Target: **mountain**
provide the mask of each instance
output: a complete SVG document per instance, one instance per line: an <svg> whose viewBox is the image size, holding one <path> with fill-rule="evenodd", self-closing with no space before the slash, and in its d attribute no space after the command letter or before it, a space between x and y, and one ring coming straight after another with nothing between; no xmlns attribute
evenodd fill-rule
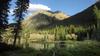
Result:
<svg viewBox="0 0 100 56"><path fill-rule="evenodd" d="M42 10L33 12L33 14L24 20L22 24L25 28L27 28L32 29L30 28L34 29L33 28L39 29L50 28L57 26L55 25L66 25L64 26L69 25L76 25L87 26L95 23L95 17L93 9L94 9L94 5L95 6L99 7L97 8L100 9L100 2L98 2L94 4L83 11L76 14L72 16L69 16L64 13L60 11L54 11L56 12Z"/></svg>
<svg viewBox="0 0 100 56"><path fill-rule="evenodd" d="M22 24L23 26L29 28L29 29L34 28L40 28L40 29L48 27L49 28L53 26L59 22L60 21L65 19L66 18L71 17L67 15L60 11L55 11L55 12L43 10L41 10L33 12L33 14L25 19Z"/></svg>
<svg viewBox="0 0 100 56"><path fill-rule="evenodd" d="M94 4L83 11L76 14L68 18L63 20L62 23L64 25L72 24L75 25L89 25L94 23L95 21L95 17L93 9L94 9L94 6L97 6L98 9L100 9L100 2L98 2Z"/></svg>

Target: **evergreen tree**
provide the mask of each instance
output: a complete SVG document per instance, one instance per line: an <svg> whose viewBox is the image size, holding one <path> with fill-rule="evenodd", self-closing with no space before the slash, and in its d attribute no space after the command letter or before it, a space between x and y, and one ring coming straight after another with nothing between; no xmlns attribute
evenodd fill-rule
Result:
<svg viewBox="0 0 100 56"><path fill-rule="evenodd" d="M96 7L98 6L94 6L94 12L96 20L96 27L99 28L100 26L100 10Z"/></svg>
<svg viewBox="0 0 100 56"><path fill-rule="evenodd" d="M97 37L96 35L97 39L100 35L100 10L95 4L94 8L94 12L96 21L96 25L95 23L96 27Z"/></svg>
<svg viewBox="0 0 100 56"><path fill-rule="evenodd" d="M17 24L14 29L14 40L13 44L15 47L17 38L21 39L20 38L20 35L19 35L21 31L21 22L24 18L25 14L27 11L29 4L29 0L17 0L16 3L16 7L14 11L15 20Z"/></svg>
<svg viewBox="0 0 100 56"><path fill-rule="evenodd" d="M8 15L8 14L10 6L10 1L12 0L0 0L0 40L2 40L1 34L4 30L6 27L8 23L8 17L7 19Z"/></svg>

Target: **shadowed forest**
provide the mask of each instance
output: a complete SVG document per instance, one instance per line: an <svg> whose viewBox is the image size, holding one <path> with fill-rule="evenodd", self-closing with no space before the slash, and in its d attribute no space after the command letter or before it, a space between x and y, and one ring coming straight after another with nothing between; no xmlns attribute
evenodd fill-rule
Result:
<svg viewBox="0 0 100 56"><path fill-rule="evenodd" d="M11 1L13 0L0 0L0 56L100 56L100 2L99 0L95 3L89 7L82 11L72 16L66 15L64 12L60 11L56 11L42 10L34 11L31 16L25 17L26 13L27 15L27 10L29 7L29 0L16 0L15 4L16 4L15 8L13 11L13 15L11 16L14 16L14 23L10 23L8 22L10 10L11 4L12 6Z"/></svg>

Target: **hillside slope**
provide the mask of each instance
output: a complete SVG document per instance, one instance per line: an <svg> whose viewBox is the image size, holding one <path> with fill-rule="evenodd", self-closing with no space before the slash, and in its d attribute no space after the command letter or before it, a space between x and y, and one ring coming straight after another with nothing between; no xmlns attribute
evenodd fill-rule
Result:
<svg viewBox="0 0 100 56"><path fill-rule="evenodd" d="M95 22L95 18L94 11L93 11L95 4L100 10L100 2L98 2L94 4L83 11L77 14L70 17L69 18L62 21L62 24L66 25L67 24L80 25L84 25L91 24Z"/></svg>
<svg viewBox="0 0 100 56"><path fill-rule="evenodd" d="M25 28L30 28L28 29L35 28L40 28L40 29L48 27L50 28L51 27L55 24L57 24L59 21L64 20L64 19L70 17L68 16L62 12L58 11L54 12L42 10L39 11L33 12L33 14L24 20L22 24L24 27Z"/></svg>
<svg viewBox="0 0 100 56"><path fill-rule="evenodd" d="M22 25L24 25L24 28L27 28L32 29L30 28L34 29L33 28L39 29L37 28L42 29L54 27L57 25L66 25L64 26L69 25L76 25L87 26L92 24L95 23L95 18L94 11L93 11L95 4L100 10L100 2L98 2L94 4L83 11L79 13L72 16L69 16L60 11L53 12L51 11L45 11L43 10L34 12L32 15L33 16L30 16L26 19L24 20Z"/></svg>

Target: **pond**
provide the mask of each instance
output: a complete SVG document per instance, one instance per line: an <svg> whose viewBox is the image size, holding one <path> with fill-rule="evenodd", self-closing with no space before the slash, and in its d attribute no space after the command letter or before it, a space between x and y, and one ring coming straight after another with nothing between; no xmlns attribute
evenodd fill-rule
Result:
<svg viewBox="0 0 100 56"><path fill-rule="evenodd" d="M59 48L72 47L76 45L72 43L75 43L73 42L61 41L56 41L52 42L31 42L26 45L26 44L24 45L35 49L51 49L57 47L55 48Z"/></svg>

